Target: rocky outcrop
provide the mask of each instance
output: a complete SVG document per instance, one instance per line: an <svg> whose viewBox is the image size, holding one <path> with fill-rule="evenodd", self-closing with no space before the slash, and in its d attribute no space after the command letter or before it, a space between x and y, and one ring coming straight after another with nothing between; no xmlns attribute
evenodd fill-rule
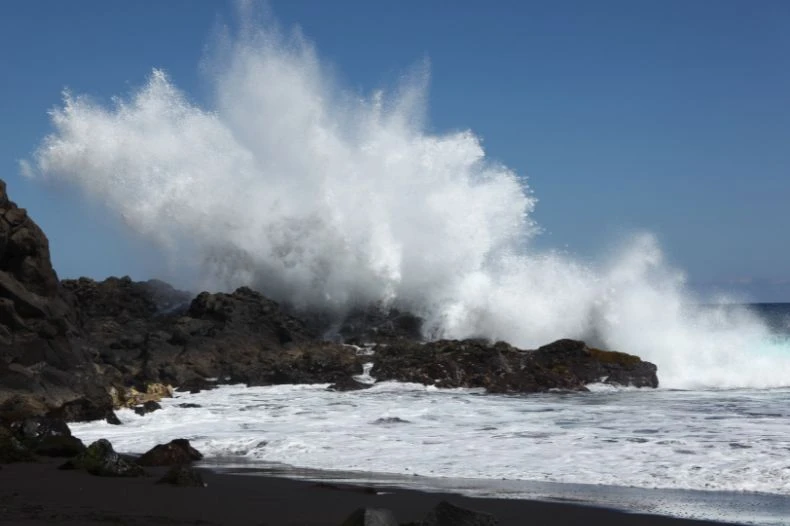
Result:
<svg viewBox="0 0 790 526"><path fill-rule="evenodd" d="M73 296L82 334L82 341L97 356L104 383L117 386L116 405L127 406L134 389L122 386L137 386L140 391L150 391L152 385L172 385L192 392L214 386L208 379L217 379L225 383L246 383L250 385L265 385L283 383L333 382L360 371L354 350L343 346L317 340L300 320L285 313L277 303L246 287L241 288L232 293L200 294L186 305L177 303L186 296L159 282L137 283L125 278L97 282L84 279L64 281L64 288Z"/></svg>
<svg viewBox="0 0 790 526"><path fill-rule="evenodd" d="M73 457L83 452L85 447L81 440L73 436L67 424L62 420L44 417L35 417L13 423L10 427L16 437L24 446L37 455L52 457Z"/></svg>
<svg viewBox="0 0 790 526"><path fill-rule="evenodd" d="M95 374L88 354L72 346L71 340L78 336L73 308L62 294L57 276L51 264L48 240L43 232L28 216L26 211L8 199L4 182L0 181L0 407L9 403L18 411L29 411L24 416L39 415L66 402L84 396L102 398L102 390L96 388ZM25 399L26 403L18 403L20 397Z"/></svg>
<svg viewBox="0 0 790 526"><path fill-rule="evenodd" d="M65 463L60 469L75 469L84 470L91 474L96 476L119 477L132 477L141 476L145 474L144 470L138 465L115 452L110 442L104 439L100 439L93 443L83 452Z"/></svg>
<svg viewBox="0 0 790 526"><path fill-rule="evenodd" d="M640 387L657 387L656 366L634 356L623 353L588 348L583 341L561 340L532 351L520 350L503 342L491 343L479 340L442 340L424 344L408 342L387 345L376 350L372 375L379 380L393 380L445 387L479 387L495 393L518 392L523 393L547 391L552 389L569 390L586 390L586 384L599 382Z"/></svg>
<svg viewBox="0 0 790 526"><path fill-rule="evenodd" d="M112 409L109 396L100 396L96 395L95 399L84 397L69 401L50 411L47 415L52 418L61 419L67 422L78 422L98 420L104 420L113 425L120 425L121 423L117 416Z"/></svg>
<svg viewBox="0 0 790 526"><path fill-rule="evenodd" d="M176 439L166 444L159 444L147 452L138 459L138 464L145 466L169 466L189 463L203 458L202 454L191 446L188 440L184 439Z"/></svg>
<svg viewBox="0 0 790 526"><path fill-rule="evenodd" d="M422 341L423 320L413 314L393 308L389 309L378 305L373 305L366 308L360 308L354 309L346 315L336 331L329 330L327 337L338 336L344 343L360 345L370 342L383 343L393 341Z"/></svg>
<svg viewBox="0 0 790 526"><path fill-rule="evenodd" d="M330 383L333 390L352 390L370 386L352 378L362 372L363 362L374 361L373 376L381 380L396 380L448 387L483 387L492 392L534 392L552 389L583 390L587 383L601 381L620 385L657 386L655 367L633 356L590 348L580 341L562 340L533 351L519 350L507 344L473 340L421 343L422 319L407 312L374 306L352 310L341 323L318 314L305 315L302 321L265 296L245 286L231 293L200 293L196 298L161 281L134 282L128 277L96 281L86 278L59 282L50 260L48 240L39 227L6 196L5 184L0 181L0 423L44 415L68 421L103 419L120 424L112 408L131 407L143 413L156 408L155 403L172 394L173 387L193 392L224 383L259 385L290 383ZM377 344L374 358L349 344Z"/></svg>

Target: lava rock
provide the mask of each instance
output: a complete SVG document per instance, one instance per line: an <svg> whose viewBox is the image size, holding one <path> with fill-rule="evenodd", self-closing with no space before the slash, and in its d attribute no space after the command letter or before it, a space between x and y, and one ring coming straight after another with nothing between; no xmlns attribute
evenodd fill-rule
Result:
<svg viewBox="0 0 790 526"><path fill-rule="evenodd" d="M132 462L115 452L110 442L105 439L100 439L93 443L83 452L62 465L60 469L79 469L84 470L93 475L99 476L118 477L132 477L145 475L145 473L142 467Z"/></svg>
<svg viewBox="0 0 790 526"><path fill-rule="evenodd" d="M41 456L54 457L64 457L68 458L77 456L85 451L86 447L82 441L76 437L72 436L47 436L38 441L33 448L34 453Z"/></svg>
<svg viewBox="0 0 790 526"><path fill-rule="evenodd" d="M45 417L36 417L13 423L11 427L17 437L23 444L37 455L55 457L72 457L78 455L86 449L81 440L72 436L67 424L63 420Z"/></svg>
<svg viewBox="0 0 790 526"><path fill-rule="evenodd" d="M61 419L67 422L79 422L99 420L104 420L113 425L120 425L121 423L117 416L112 409L109 395L107 399L100 402L91 399L83 398L67 402L57 409L50 411L49 417L57 419Z"/></svg>
<svg viewBox="0 0 790 526"><path fill-rule="evenodd" d="M203 455L198 451L192 447L187 439L176 439L166 444L159 444L147 452L138 459L138 464L145 466L170 466L188 463L202 459Z"/></svg>
<svg viewBox="0 0 790 526"><path fill-rule="evenodd" d="M133 408L134 412L139 415L142 416L162 408L160 404L154 401L148 401L140 405Z"/></svg>
<svg viewBox="0 0 790 526"><path fill-rule="evenodd" d="M390 380L419 383L447 388L461 387L482 388L495 393L527 393L553 390L586 391L586 384L599 382L642 387L656 387L658 383L655 365L628 354L591 348L581 341L561 340L535 350L521 350L503 342L490 343L484 340L441 340L424 344L408 342L395 342L377 349L375 357L376 376L379 381Z"/></svg>
<svg viewBox="0 0 790 526"><path fill-rule="evenodd" d="M210 390L217 388L217 384L203 378L195 377L184 382L176 388L176 392L187 392L191 394L195 394L201 391Z"/></svg>
<svg viewBox="0 0 790 526"><path fill-rule="evenodd" d="M379 305L372 305L366 308L353 309L344 319L338 331L340 338L346 343L359 345L371 342L388 342L400 340L418 342L423 340L422 331L423 319L411 313L392 308L384 308Z"/></svg>
<svg viewBox="0 0 790 526"><path fill-rule="evenodd" d="M360 382L356 380L352 377L345 377L330 385L327 389L331 391L351 391L362 390L371 388L374 384Z"/></svg>
<svg viewBox="0 0 790 526"><path fill-rule="evenodd" d="M61 419L45 417L32 417L21 421L15 422L11 425L11 428L19 438L26 441L37 440L51 436L71 436L71 432L66 422Z"/></svg>

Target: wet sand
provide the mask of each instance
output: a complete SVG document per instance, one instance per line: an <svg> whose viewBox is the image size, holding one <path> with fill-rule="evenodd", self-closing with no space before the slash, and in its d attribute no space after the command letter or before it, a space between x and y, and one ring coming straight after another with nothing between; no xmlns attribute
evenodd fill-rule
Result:
<svg viewBox="0 0 790 526"><path fill-rule="evenodd" d="M496 516L502 526L543 525L567 525L700 526L718 524L713 522L685 520L659 516L630 514L608 509L571 504L522 500L461 497L457 495L392 488L384 489L342 484L320 483L276 477L223 474L202 469L206 488L181 488L155 484L163 470L147 469L151 476L139 478L102 478L79 472L58 470L59 460L38 463L4 465L0 467L0 524L38 525L49 524L78 525L170 525L193 524L197 525L340 526L346 517L359 507L390 508L400 523L419 521L440 501L446 500L456 505L490 513Z"/></svg>

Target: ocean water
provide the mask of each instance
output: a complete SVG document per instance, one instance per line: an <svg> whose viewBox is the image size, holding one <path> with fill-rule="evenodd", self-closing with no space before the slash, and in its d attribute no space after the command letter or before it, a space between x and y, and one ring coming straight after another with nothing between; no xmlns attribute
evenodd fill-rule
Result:
<svg viewBox="0 0 790 526"><path fill-rule="evenodd" d="M683 503L695 494L699 506L660 508L711 517L726 509L729 517L769 524L787 511L790 462L788 399L790 364L787 307L745 307L723 298L700 297L689 288L684 272L668 263L655 237L648 232L613 240L595 256L579 258L565 250L536 250L534 240L542 230L531 217L537 202L524 176L487 157L482 141L469 129L437 134L428 123L429 67L421 62L404 74L400 85L366 94L347 86L303 33L256 22L251 2L240 2L239 18L210 43L203 67L211 97L198 102L164 71L155 70L126 96L113 97L110 104L67 91L62 104L51 111L52 130L20 168L30 178L72 186L123 220L131 235L154 243L183 288L222 291L246 284L281 302L341 316L351 307L376 303L409 311L424 317L426 338L486 337L529 349L568 336L639 356L657 364L662 388L654 391L595 389L593 393L498 396L387 383L358 393L329 393L322 386L226 387L188 397L199 409L178 408L184 397L164 402L165 409L143 418L122 410L123 427L98 423L74 425L76 434L86 440L107 436L122 450L140 453L158 442L186 436L219 463L376 473L377 481L407 476L433 487L453 481L465 490L524 496L525 484L558 485L548 492L583 494L597 502L636 491L652 492L633 506L652 510L658 492L681 492ZM727 502L741 502L737 514Z"/></svg>
<svg viewBox="0 0 790 526"><path fill-rule="evenodd" d="M787 387L720 389L640 389L591 384L589 393L553 393L526 395L493 395L470 389L443 390L414 384L378 383L368 390L347 393L327 391L327 385L290 385L248 388L239 384L164 401L162 410L141 417L128 410L118 412L124 426L112 426L102 422L75 424L72 431L85 441L108 437L120 451L142 453L157 443L181 437L190 439L214 468L258 469L290 476L343 479L514 498L562 498L638 511L761 524L790 524L790 377ZM765 307L774 318L771 326L787 329L783 321L790 313L790 305ZM198 408L178 407L184 402L199 404ZM788 330L776 333L777 338L790 334ZM369 374L375 379L375 364Z"/></svg>

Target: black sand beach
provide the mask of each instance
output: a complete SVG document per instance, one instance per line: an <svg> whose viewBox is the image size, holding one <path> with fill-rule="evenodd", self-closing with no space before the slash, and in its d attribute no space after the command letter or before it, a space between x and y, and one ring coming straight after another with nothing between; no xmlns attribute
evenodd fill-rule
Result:
<svg viewBox="0 0 790 526"><path fill-rule="evenodd" d="M468 498L454 495L394 489L378 494L365 487L326 484L263 476L225 475L203 470L206 488L181 488L155 484L161 470L149 469L151 476L139 478L113 478L95 477L83 472L56 470L60 460L40 463L24 463L5 465L0 468L0 523L29 526L46 524L81 525L113 524L124 525L176 525L180 524L282 526L338 526L358 507L390 508L401 523L421 520L439 501L446 500L456 505L490 513L496 516L502 526L532 525L565 525L710 526L718 523L622 513L618 511L569 504L517 500Z"/></svg>

